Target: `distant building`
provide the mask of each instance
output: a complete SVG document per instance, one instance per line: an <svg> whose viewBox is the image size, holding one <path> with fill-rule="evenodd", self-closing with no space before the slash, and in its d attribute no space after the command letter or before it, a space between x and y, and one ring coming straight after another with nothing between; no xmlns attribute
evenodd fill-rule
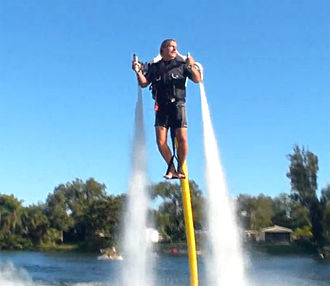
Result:
<svg viewBox="0 0 330 286"><path fill-rule="evenodd" d="M260 241L271 242L288 242L288 243L292 241L292 235L293 231L291 229L275 225L274 226L263 228L260 233L259 239Z"/></svg>

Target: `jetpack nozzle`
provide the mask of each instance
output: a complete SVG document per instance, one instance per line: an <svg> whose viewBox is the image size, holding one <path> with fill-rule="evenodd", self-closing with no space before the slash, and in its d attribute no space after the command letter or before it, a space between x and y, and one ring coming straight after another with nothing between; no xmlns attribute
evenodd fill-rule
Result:
<svg viewBox="0 0 330 286"><path fill-rule="evenodd" d="M137 73L140 69L138 65L138 58L136 54L134 52L133 57L133 61L135 65L134 68Z"/></svg>

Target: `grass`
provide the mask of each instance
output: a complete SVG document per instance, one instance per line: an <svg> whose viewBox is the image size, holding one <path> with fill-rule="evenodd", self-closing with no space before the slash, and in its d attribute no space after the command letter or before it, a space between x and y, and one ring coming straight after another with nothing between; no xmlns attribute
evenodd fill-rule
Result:
<svg viewBox="0 0 330 286"><path fill-rule="evenodd" d="M66 243L62 244L43 244L39 246L38 246L37 250L46 251L77 251L81 252L86 251L85 249L78 244L75 244Z"/></svg>

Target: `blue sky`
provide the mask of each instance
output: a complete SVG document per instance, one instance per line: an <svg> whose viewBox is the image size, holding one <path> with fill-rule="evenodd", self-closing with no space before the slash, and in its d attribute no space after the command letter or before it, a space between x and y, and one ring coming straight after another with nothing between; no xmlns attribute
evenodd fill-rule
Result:
<svg viewBox="0 0 330 286"><path fill-rule="evenodd" d="M126 193L129 178L137 86L135 76L130 68L133 52L142 60L148 61L157 55L161 41L166 38L177 38L179 51L184 55L188 52L203 65L206 91L230 194L234 196L240 193L255 195L262 193L272 196L290 192L290 183L286 176L289 164L286 154L291 153L294 144L303 145L319 157L319 189L325 187L330 181L330 121L329 117L330 69L330 1L286 0L275 1L253 0L223 1L138 1L134 3L127 1L44 1L11 0L0 3L0 193L13 194L27 204L43 202L58 184L80 178L85 180L91 177L106 185L108 194ZM204 190L204 163L199 86L189 82L187 104L189 131L189 149L188 162L189 176ZM154 119L153 102L147 88L143 91L148 157L148 176L151 182L160 182L166 168L156 148L153 123Z"/></svg>

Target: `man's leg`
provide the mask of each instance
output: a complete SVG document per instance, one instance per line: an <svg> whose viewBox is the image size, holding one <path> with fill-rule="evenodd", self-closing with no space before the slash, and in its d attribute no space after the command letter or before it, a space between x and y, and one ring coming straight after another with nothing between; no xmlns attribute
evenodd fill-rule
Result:
<svg viewBox="0 0 330 286"><path fill-rule="evenodd" d="M186 159L186 158L188 151L187 131L187 128L183 128L177 128L176 131L176 137L178 144L177 152L179 164L178 162L178 175L179 179L184 179L185 177L185 175L182 170L182 166Z"/></svg>
<svg viewBox="0 0 330 286"><path fill-rule="evenodd" d="M172 153L167 143L167 137L168 129L164 127L160 126L156 126L156 139L158 147L159 150L162 156L168 165L170 164L172 156ZM164 176L165 178L170 179L174 176L176 175L175 169L173 165L169 172L169 173Z"/></svg>

